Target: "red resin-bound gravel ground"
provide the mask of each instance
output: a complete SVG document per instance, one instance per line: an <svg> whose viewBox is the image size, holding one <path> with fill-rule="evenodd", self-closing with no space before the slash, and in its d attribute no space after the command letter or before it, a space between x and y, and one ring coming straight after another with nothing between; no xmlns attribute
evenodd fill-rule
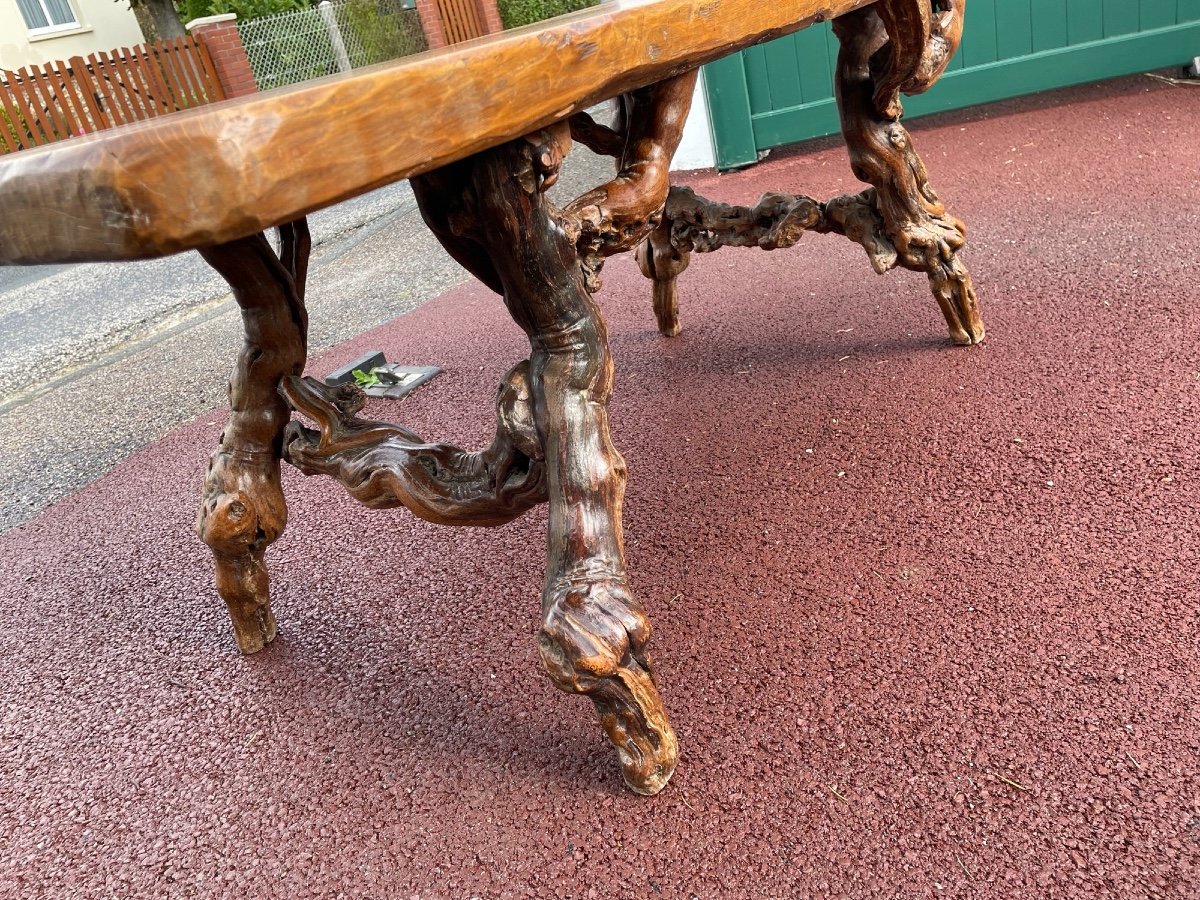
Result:
<svg viewBox="0 0 1200 900"><path fill-rule="evenodd" d="M603 296L618 370L614 434L630 466L626 532L633 583L655 618L658 674L684 753L673 783L654 800L627 794L588 702L558 693L540 670L535 638L544 549L545 510L498 530L453 530L355 506L334 483L286 472L292 525L270 554L281 638L265 653L243 660L210 583L210 560L190 532L203 468L224 416L215 412L179 430L0 542L0 893L5 897L1008 897L1197 897L1200 842L1197 448L1200 444L1200 216L1200 91L1137 78L925 123L914 129L936 185L972 226L970 255L990 332L984 348L951 348L921 275L874 276L857 246L814 235L788 252L727 251L697 260L684 279L685 335L669 341L654 333L647 286L627 258L610 264ZM482 446L492 431L494 386L526 346L495 297L470 285L332 353L312 368L320 373L368 348L449 371L399 408L375 407L427 434ZM784 187L824 196L854 188L840 148L779 157L740 176L693 178L702 193L741 203ZM134 402L161 402L146 384Z"/></svg>

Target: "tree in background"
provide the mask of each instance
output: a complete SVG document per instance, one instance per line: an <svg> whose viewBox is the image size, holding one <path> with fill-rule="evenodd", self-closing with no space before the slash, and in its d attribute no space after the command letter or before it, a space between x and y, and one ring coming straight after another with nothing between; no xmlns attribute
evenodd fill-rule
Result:
<svg viewBox="0 0 1200 900"><path fill-rule="evenodd" d="M282 12L305 8L311 5L309 0L181 0L177 3L173 0L115 0L115 2L127 2L138 18L147 41L175 38L185 35L184 23L193 19L232 12L242 21Z"/></svg>
<svg viewBox="0 0 1200 900"><path fill-rule="evenodd" d="M505 28L513 28L596 5L599 0L497 0L502 20Z"/></svg>

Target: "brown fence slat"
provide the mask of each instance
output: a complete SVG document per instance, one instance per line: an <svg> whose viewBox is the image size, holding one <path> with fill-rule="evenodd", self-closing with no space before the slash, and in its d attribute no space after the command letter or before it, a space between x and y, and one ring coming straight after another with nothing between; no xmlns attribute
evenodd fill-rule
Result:
<svg viewBox="0 0 1200 900"><path fill-rule="evenodd" d="M57 62L44 64L43 70L47 82L52 93L57 99L56 107L65 123L69 136L77 136L86 133L85 123L87 118L74 89L74 84L65 72L66 64Z"/></svg>
<svg viewBox="0 0 1200 900"><path fill-rule="evenodd" d="M463 0L450 0L450 6L452 7L456 25L456 41L461 42L469 38L471 29L470 30L469 14L465 7Z"/></svg>
<svg viewBox="0 0 1200 900"><path fill-rule="evenodd" d="M173 43L177 61L184 72L187 81L190 87L190 93L188 99L189 106L195 106L205 104L207 97L204 87L203 71L196 63L194 55L186 37L179 37Z"/></svg>
<svg viewBox="0 0 1200 900"><path fill-rule="evenodd" d="M139 55L135 49L127 47L121 49L121 63L122 81L126 89L126 95L134 109L136 120L144 120L153 116L152 105L149 87L141 68Z"/></svg>
<svg viewBox="0 0 1200 900"><path fill-rule="evenodd" d="M461 9L461 20L463 24L463 40L468 40L482 35L484 31L478 13L478 9L473 0L456 0Z"/></svg>
<svg viewBox="0 0 1200 900"><path fill-rule="evenodd" d="M132 94L128 81L126 67L120 50L114 49L107 54L108 73L114 97L120 103L125 123L134 122L143 118L137 98Z"/></svg>
<svg viewBox="0 0 1200 900"><path fill-rule="evenodd" d="M444 0L443 5L449 20L447 24L447 29L448 35L455 44L463 40L461 11L454 0Z"/></svg>
<svg viewBox="0 0 1200 900"><path fill-rule="evenodd" d="M485 25L480 13L478 4L471 0L462 0L467 7L468 18L471 24L472 31L471 38L482 36L486 33Z"/></svg>
<svg viewBox="0 0 1200 900"><path fill-rule="evenodd" d="M179 96L178 77L168 59L168 53L165 42L161 41L147 47L148 52L152 53L154 62L158 72L159 79L163 82L164 88L163 105L169 111L176 111L181 108Z"/></svg>
<svg viewBox="0 0 1200 900"><path fill-rule="evenodd" d="M144 45L139 45L129 50L129 69L137 82L139 95L141 99L145 117L156 117L162 113L158 106L157 96L158 92L151 77L151 72L154 67L148 59Z"/></svg>
<svg viewBox="0 0 1200 900"><path fill-rule="evenodd" d="M19 79L16 83L18 100L24 104L22 108L28 122L28 129L32 136L35 144L45 144L54 141L54 130L52 124L41 109L40 100L33 84L29 73L23 67L15 71Z"/></svg>
<svg viewBox="0 0 1200 900"><path fill-rule="evenodd" d="M0 106L14 126L0 134L0 153L14 152L84 133L88 133L151 118L226 98L208 47L199 38L192 36L93 53L60 61L4 73L9 84L0 83Z"/></svg>
<svg viewBox="0 0 1200 900"><path fill-rule="evenodd" d="M116 125L121 125L133 121L133 113L127 102L124 90L119 81L115 65L103 50L89 57L95 60L94 71L106 97L109 111Z"/></svg>
<svg viewBox="0 0 1200 900"><path fill-rule="evenodd" d="M123 94L132 113L132 121L139 121L144 120L149 117L144 107L145 91L137 77L133 53L129 47L111 51L120 84L123 88Z"/></svg>
<svg viewBox="0 0 1200 900"><path fill-rule="evenodd" d="M205 71L206 81L206 90L209 101L213 102L226 99L224 89L218 77L207 45L196 36L191 36L196 55Z"/></svg>
<svg viewBox="0 0 1200 900"><path fill-rule="evenodd" d="M14 152L24 146L21 140L22 127L20 118L12 98L10 88L5 85L0 85L0 110L2 110L7 122L0 122L0 137L3 141L8 152ZM7 73L0 72L0 77ZM11 82L11 77L5 79Z"/></svg>
<svg viewBox="0 0 1200 900"><path fill-rule="evenodd" d="M458 4L453 0L439 0L439 6L448 42L453 43L459 43L464 39L463 35L462 14Z"/></svg>
<svg viewBox="0 0 1200 900"><path fill-rule="evenodd" d="M190 65L182 38L176 38L168 42L170 57L180 76L180 101L184 109L201 103L202 90Z"/></svg>
<svg viewBox="0 0 1200 900"><path fill-rule="evenodd" d="M90 76L87 63L81 56L74 56L68 62L71 76L78 86L80 95L87 109L91 122L90 132L104 129L109 124L102 110L96 97L96 87Z"/></svg>
<svg viewBox="0 0 1200 900"><path fill-rule="evenodd" d="M73 135L84 134L91 130L90 123L90 113L80 96L81 91L78 84L71 76L69 64L61 60L45 67L52 80L59 97L60 107L68 121Z"/></svg>
<svg viewBox="0 0 1200 900"><path fill-rule="evenodd" d="M46 99L51 96L51 92L41 77L41 73L36 65L31 64L22 71L28 98L42 122L44 129L48 129L47 134L50 141L63 137L67 132L66 126L59 116L53 102Z"/></svg>
<svg viewBox="0 0 1200 900"><path fill-rule="evenodd" d="M58 139L64 139L72 135L73 131L60 105L52 80L46 75L38 65L32 63L29 68L34 87L41 98L41 107L45 115L52 126Z"/></svg>
<svg viewBox="0 0 1200 900"><path fill-rule="evenodd" d="M139 48L124 48L126 78L135 99L139 106L139 119L146 119L159 115L155 105L154 91Z"/></svg>
<svg viewBox="0 0 1200 900"><path fill-rule="evenodd" d="M111 96L111 88L104 76L104 72L97 54L93 53L88 56L87 66L88 76L92 81L95 96L107 123L112 128L122 123L114 107L114 103Z"/></svg>
<svg viewBox="0 0 1200 900"><path fill-rule="evenodd" d="M160 52L169 76L169 80L173 95L176 109L184 109L191 105L191 90L181 67L172 41L165 41L160 43Z"/></svg>
<svg viewBox="0 0 1200 900"><path fill-rule="evenodd" d="M9 96L14 106L17 117L14 121L18 126L17 138L24 148L36 146L44 142L40 136L37 121L30 109L19 76L14 72L9 72Z"/></svg>
<svg viewBox="0 0 1200 900"><path fill-rule="evenodd" d="M158 114L167 114L175 109L170 91L163 77L162 69L158 59L153 45L143 45L142 59L144 63L144 71L152 86L153 94L153 106Z"/></svg>
<svg viewBox="0 0 1200 900"><path fill-rule="evenodd" d="M124 120L113 96L114 92L107 74L107 69L97 53L92 53L88 55L89 71L98 94L98 100L107 119L113 127L120 125Z"/></svg>
<svg viewBox="0 0 1200 900"><path fill-rule="evenodd" d="M481 33L476 17L476 10L471 0L453 0L458 9L460 41L472 39Z"/></svg>

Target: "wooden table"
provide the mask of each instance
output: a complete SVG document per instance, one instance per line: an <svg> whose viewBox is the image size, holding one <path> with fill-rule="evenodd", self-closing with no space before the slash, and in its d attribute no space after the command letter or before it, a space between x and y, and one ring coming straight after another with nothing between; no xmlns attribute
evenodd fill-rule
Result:
<svg viewBox="0 0 1200 900"><path fill-rule="evenodd" d="M662 789L675 769L678 747L651 673L648 617L628 587L620 527L626 467L611 440L606 410L614 375L603 319L593 298L604 258L631 250L653 285L659 328L668 335L679 331L676 282L692 254L727 246L788 247L808 231L841 234L862 245L877 272L898 266L926 273L955 343L974 343L985 335L969 274L959 258L965 227L940 202L901 122L900 94L924 91L938 79L959 44L965 0L620 0L586 12L363 71L242 98L0 159L0 264L135 259L195 249L229 282L244 317L245 342L230 383L231 417L210 463L196 530L215 555L217 583L243 653L257 652L275 636L264 554L287 524L279 462L338 479L356 499L374 508L402 506L435 523L501 525L544 501L550 503L548 557L539 642L544 667L562 690L590 695L632 790L650 795ZM305 213L409 177L426 222L453 257L499 294L530 340L531 355L514 366L499 388L495 440L479 453L427 441L401 426L361 419L362 394L304 377L307 323L304 298L309 242ZM754 208L722 206L670 185L667 171L687 117L699 64L830 17L841 47L836 74L838 102L853 169L870 189L824 202L796 194L766 194ZM559 209L547 198L573 140L614 158L617 176ZM620 110L612 127L594 122L583 110L617 96ZM262 232L279 229L278 254ZM295 411L317 428L291 420Z"/></svg>

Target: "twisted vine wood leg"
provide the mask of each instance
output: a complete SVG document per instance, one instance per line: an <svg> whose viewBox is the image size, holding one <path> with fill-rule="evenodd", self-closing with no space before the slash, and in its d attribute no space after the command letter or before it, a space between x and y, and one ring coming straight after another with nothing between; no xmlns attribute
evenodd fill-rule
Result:
<svg viewBox="0 0 1200 900"><path fill-rule="evenodd" d="M841 45L836 72L836 91L843 131L855 176L874 187L863 196L878 210L886 234L897 253L897 264L926 274L955 344L980 343L986 334L970 274L958 255L965 242L965 225L948 212L929 182L925 168L901 122L900 90L913 94L928 88L944 70L961 37L964 0L891 0L835 19L832 25Z"/></svg>
<svg viewBox="0 0 1200 900"><path fill-rule="evenodd" d="M307 475L325 474L341 482L355 499L373 509L405 506L420 517L438 524L487 526L504 524L547 499L542 448L534 425L528 362L522 362L508 373L497 395L497 435L489 447L475 454L447 444L428 443L403 426L357 418L366 396L352 384L333 389L311 378L285 377L280 389L291 408L316 422L318 431L292 421L284 436L284 457Z"/></svg>
<svg viewBox="0 0 1200 900"><path fill-rule="evenodd" d="M873 186L860 194L837 197L823 203L803 195L767 193L751 208L708 201L686 188L672 188L660 223L636 251L642 274L653 280L655 313L661 333L672 336L680 332L677 278L688 266L692 252L710 252L729 245L771 250L793 246L806 231L841 234L863 246L875 271L881 274L898 266L926 274L955 343L968 344L982 342L985 332L970 274L958 255L965 241L965 225L946 210L929 183L925 169L900 121L903 111L899 93L920 93L933 85L949 63L961 40L965 0L879 0L874 5L834 19L833 28L841 43L836 80L843 130L856 176ZM619 140L592 140L599 153L621 145Z"/></svg>
<svg viewBox="0 0 1200 900"><path fill-rule="evenodd" d="M301 373L306 359L307 319L303 301L310 242L306 221L302 219L279 228L281 251L277 257L264 234L201 250L204 259L230 283L243 317L245 341L229 384L231 416L209 465L195 532L214 552L217 590L228 606L237 644L244 654L256 653L275 637L276 627L270 603L268 573L264 558L266 547L277 539L286 525L287 511L280 483L281 442L291 411L277 392L282 377Z"/></svg>
<svg viewBox="0 0 1200 900"><path fill-rule="evenodd" d="M613 368L604 322L589 293L575 240L586 228L550 204L545 193L570 145L569 131L558 126L414 180L414 188L426 220L451 253L487 283L499 288L513 317L530 339L529 382L538 441L544 453L549 506L548 564L543 596L539 646L544 666L559 689L589 695L619 756L626 784L637 793L654 794L663 788L674 771L678 747L653 679L647 647L651 627L644 610L629 590L620 519L627 470L610 437L607 404L612 390Z"/></svg>

